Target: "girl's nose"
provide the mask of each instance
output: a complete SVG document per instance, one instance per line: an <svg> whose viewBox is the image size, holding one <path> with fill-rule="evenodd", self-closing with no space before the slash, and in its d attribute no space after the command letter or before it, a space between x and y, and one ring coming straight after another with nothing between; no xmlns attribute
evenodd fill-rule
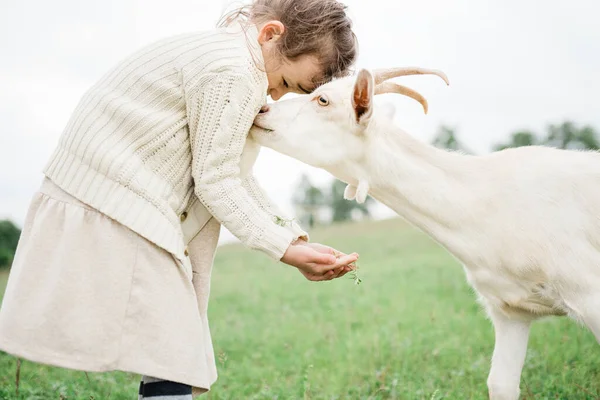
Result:
<svg viewBox="0 0 600 400"><path fill-rule="evenodd" d="M260 114L267 113L269 110L269 106L267 105L263 105L260 110L259 112Z"/></svg>
<svg viewBox="0 0 600 400"><path fill-rule="evenodd" d="M272 89L269 93L270 96L272 100L277 101L280 97L281 99L282 95L279 90L275 89Z"/></svg>

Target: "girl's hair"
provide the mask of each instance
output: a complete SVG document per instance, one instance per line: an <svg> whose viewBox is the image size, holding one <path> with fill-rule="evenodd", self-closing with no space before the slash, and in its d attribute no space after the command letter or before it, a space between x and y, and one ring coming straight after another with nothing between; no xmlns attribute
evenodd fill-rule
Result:
<svg viewBox="0 0 600 400"><path fill-rule="evenodd" d="M279 20L286 28L278 44L277 49L280 55L292 61L303 55L314 55L319 61L322 68L322 74L316 83L324 83L334 78L345 76L350 73L350 68L356 60L358 45L356 37L352 29L352 22L346 14L346 6L336 0L254 0L252 4L240 7L224 15L219 22L219 26L227 26L238 20L258 24L273 20Z"/></svg>

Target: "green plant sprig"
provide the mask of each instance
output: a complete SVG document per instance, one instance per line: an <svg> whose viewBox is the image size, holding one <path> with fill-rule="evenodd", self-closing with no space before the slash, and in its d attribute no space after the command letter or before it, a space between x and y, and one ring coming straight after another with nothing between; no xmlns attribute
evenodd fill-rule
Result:
<svg viewBox="0 0 600 400"><path fill-rule="evenodd" d="M362 283L362 279L358 276L358 272L357 271L358 267L359 266L355 265L355 269L351 271L351 279L353 279L355 285L359 285Z"/></svg>
<svg viewBox="0 0 600 400"><path fill-rule="evenodd" d="M278 216L275 216L274 218L274 222L278 225L284 227L289 224L291 225L295 218L290 219L286 219L282 217Z"/></svg>
<svg viewBox="0 0 600 400"><path fill-rule="evenodd" d="M359 285L362 283L362 279L359 276L357 271L359 267L356 263L354 263L350 265L354 268L353 269L350 274L350 278L353 280L355 285ZM337 258L341 257L341 253L337 252L335 254L336 258Z"/></svg>

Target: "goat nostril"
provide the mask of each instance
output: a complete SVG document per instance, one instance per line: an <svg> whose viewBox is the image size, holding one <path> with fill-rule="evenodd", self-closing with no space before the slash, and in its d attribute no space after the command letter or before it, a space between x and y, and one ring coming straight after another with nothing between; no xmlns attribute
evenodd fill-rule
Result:
<svg viewBox="0 0 600 400"><path fill-rule="evenodd" d="M260 114L265 113L269 111L269 106L267 105L263 105L265 106L262 106L259 112Z"/></svg>

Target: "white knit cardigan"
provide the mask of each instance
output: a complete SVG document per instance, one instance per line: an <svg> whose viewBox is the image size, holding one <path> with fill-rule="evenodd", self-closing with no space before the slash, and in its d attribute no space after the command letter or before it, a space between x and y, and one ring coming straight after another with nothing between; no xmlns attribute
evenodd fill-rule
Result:
<svg viewBox="0 0 600 400"><path fill-rule="evenodd" d="M247 141L248 131L261 106L266 103L267 79L257 38L257 27L236 27L181 35L151 44L119 63L85 94L72 115L44 172L53 181L66 192L119 222L183 260L186 256L185 245L202 227L204 221L191 227L192 232L184 234L181 221L185 220L188 210L200 208L214 217L250 248L262 251L279 261L292 241L307 234L295 223L285 226L278 225L274 218L281 212L264 194L249 171L257 155L258 147Z"/></svg>

